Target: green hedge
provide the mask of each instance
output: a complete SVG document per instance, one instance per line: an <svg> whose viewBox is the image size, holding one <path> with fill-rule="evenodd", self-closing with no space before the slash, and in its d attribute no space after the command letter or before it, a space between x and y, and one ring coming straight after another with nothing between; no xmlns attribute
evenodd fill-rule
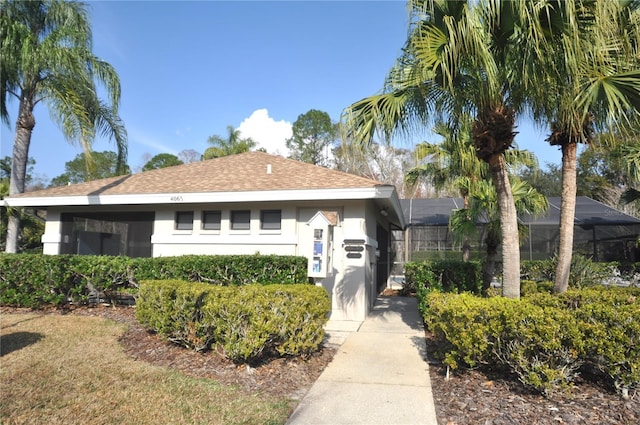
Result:
<svg viewBox="0 0 640 425"><path fill-rule="evenodd" d="M481 263L474 261L466 262L451 260L439 261L410 262L405 264L405 281L420 291L420 287L428 291L435 290L443 292L469 292L479 294L482 288L481 273Z"/></svg>
<svg viewBox="0 0 640 425"><path fill-rule="evenodd" d="M45 305L62 305L70 302L85 303L92 297L112 302L122 289L135 287L137 281L153 279L172 279L211 283L219 285L244 285L253 283L268 284L291 284L308 282L306 257L249 255L245 256L191 256L148 258L136 258L105 256L49 255L24 254L0 254L0 305L36 308Z"/></svg>
<svg viewBox="0 0 640 425"><path fill-rule="evenodd" d="M136 311L138 320L167 339L174 342L199 351L218 348L229 358L236 362L254 362L265 356L305 355L317 350L324 337L323 327L327 320L331 307L329 296L324 288L311 285L249 285L238 287L223 287L206 284L177 281L144 281L140 283Z"/></svg>
<svg viewBox="0 0 640 425"><path fill-rule="evenodd" d="M541 292L516 300L499 297L482 298L467 294L447 294L432 292L422 302L427 308L422 309L425 322L444 348L439 354L449 367L498 367L505 368L516 374L521 382L547 395L571 385L583 365L602 371L611 385L623 394L640 386L640 320L640 288L593 287L581 290L572 290L559 296Z"/></svg>

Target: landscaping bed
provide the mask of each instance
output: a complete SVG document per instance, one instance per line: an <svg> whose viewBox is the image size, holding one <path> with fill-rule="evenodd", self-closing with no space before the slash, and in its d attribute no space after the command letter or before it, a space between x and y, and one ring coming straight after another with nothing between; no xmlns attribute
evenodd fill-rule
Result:
<svg viewBox="0 0 640 425"><path fill-rule="evenodd" d="M205 352L196 352L166 341L156 334L148 330L138 323L135 317L135 309L131 307L120 307L102 306L88 307L85 306L67 309L52 309L38 310L38 312L53 314L67 314L103 317L128 325L129 329L119 339L126 353L134 359L144 361L155 365L173 368L193 377L210 378L220 383L237 387L248 393L264 393L272 396L298 399L302 397L319 376L326 366L331 361L336 350L332 347L325 347L307 358L291 357L275 359L252 368L245 365L237 365L222 355L213 351ZM33 310L2 307L0 314L15 312L33 312Z"/></svg>
<svg viewBox="0 0 640 425"><path fill-rule="evenodd" d="M476 370L466 370L450 374L449 380L445 379L446 367L435 358L429 357L429 366L438 423L444 425L489 424L572 424L595 425L615 424L628 425L640 423L640 393L632 393L626 400L615 394L612 389L587 382L578 378L573 389L567 394L555 394L551 399L526 390L515 376L497 373L492 376ZM335 353L335 348L325 347L308 358L280 358L258 365L254 369L244 365L237 365L215 352L198 353L163 340L137 323L133 308L97 306L58 310L52 309L42 311L51 314L68 314L108 318L129 325L129 330L119 338L125 352L134 359L179 370L189 376L209 378L221 383L234 386L246 392L300 399L320 375ZM438 348L430 334L426 333L427 353L435 353ZM1 308L0 314L15 312L32 312L27 309Z"/></svg>
<svg viewBox="0 0 640 425"><path fill-rule="evenodd" d="M534 424L539 425L556 424L607 425L634 425L640 423L640 394L634 393L626 400L614 393L613 389L599 386L578 378L574 387L565 395L555 394L551 399L529 391L519 382L515 376L497 373L491 376L476 370L465 370L453 373L446 380L446 366L430 357L430 376L438 421L439 425L449 425L490 424L494 425L511 424ZM432 336L427 332L427 351L432 354L438 349Z"/></svg>

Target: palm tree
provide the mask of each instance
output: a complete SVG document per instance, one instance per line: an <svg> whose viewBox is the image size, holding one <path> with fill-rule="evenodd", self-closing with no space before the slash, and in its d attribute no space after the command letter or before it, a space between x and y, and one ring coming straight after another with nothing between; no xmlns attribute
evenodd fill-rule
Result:
<svg viewBox="0 0 640 425"><path fill-rule="evenodd" d="M46 103L68 140L80 143L89 159L91 144L97 132L113 137L117 146L120 172L125 171L127 150L126 133L117 111L120 95L120 83L114 68L94 55L91 50L91 31L85 5L79 2L67 2L59 0L33 1L6 0L0 3L0 38L1 42L0 59L0 114L3 121L9 124L8 99L10 95L18 99L19 106L14 140L9 195L24 193L28 154L32 133L36 122L33 110L40 101ZM9 217L6 251L15 253L20 220L17 214ZM109 101L105 102L97 97L96 82L106 90Z"/></svg>
<svg viewBox="0 0 640 425"><path fill-rule="evenodd" d="M554 286L554 292L561 293L567 290L572 256L576 190L577 147L579 143L591 144L597 133L623 134L638 124L637 118L640 111L640 3L628 1L614 2L606 0L596 1L575 1L558 2L540 23L547 28L548 42L557 53L548 55L549 61L538 68L549 94L547 101L535 106L551 125L551 133L547 140L550 144L560 146L562 153L562 195L558 257Z"/></svg>
<svg viewBox="0 0 640 425"><path fill-rule="evenodd" d="M257 143L250 138L242 138L239 130L235 129L231 126L227 126L228 135L226 139L218 135L213 135L208 138L208 143L213 145L204 151L203 158L204 160L242 153L247 152L254 148Z"/></svg>
<svg viewBox="0 0 640 425"><path fill-rule="evenodd" d="M437 189L441 189L448 185L456 189L463 199L463 205L462 212L470 209L470 195L478 191L482 192L486 191L488 172L487 164L479 159L475 153L475 146L471 140L470 131L471 121L469 117L464 117L458 123L458 128L454 129L442 123L437 123L433 132L443 137L443 141L437 144L423 143L417 145L416 151L421 158L427 158L428 162L409 170L406 177L407 181L413 184L420 179L426 179L432 182ZM505 160L509 170L523 165L537 171L538 165L536 157L530 151L515 149L511 149L505 153ZM475 232L475 228L468 231L461 231L456 233L462 238L462 253L463 261L468 261L470 257L470 238ZM457 220L461 220L466 217L471 227L476 226L470 216L461 213ZM460 223L460 229L468 228ZM518 210L518 199L514 199ZM497 240L496 250L499 244ZM498 231L496 235L501 236Z"/></svg>
<svg viewBox="0 0 640 425"><path fill-rule="evenodd" d="M459 129L452 127L443 122L436 123L433 132L443 138L441 143L432 143L424 142L417 145L415 149L417 160L424 163L409 170L404 178L409 185L414 185L419 181L428 181L433 184L436 190L441 190L448 186L455 188L463 199L465 209L469 208L469 186L479 179L484 179L488 173L486 165L477 158L473 144L470 139L470 118L466 117L459 122ZM469 235L462 234L462 261L469 261L471 249Z"/></svg>
<svg viewBox="0 0 640 425"><path fill-rule="evenodd" d="M498 249L501 239L501 226L499 215L496 190L486 179L476 182L467 188L469 195L469 206L462 209L454 210L450 219L450 229L456 234L470 235L477 232L477 224L485 224L484 240L486 247L486 258L483 265L482 273L483 289L484 294L489 289L495 273L495 266ZM511 186L517 212L519 217L526 215L535 217L545 213L549 206L547 198L532 187L527 182L517 179L512 179ZM519 236L526 237L526 227L518 225Z"/></svg>
<svg viewBox="0 0 640 425"><path fill-rule="evenodd" d="M640 144L635 144L633 145L627 145L623 147L623 153L627 166L627 172L631 181L640 184ZM630 187L622 194L621 198L622 202L626 203L637 202L640 204L640 190Z"/></svg>
<svg viewBox="0 0 640 425"><path fill-rule="evenodd" d="M473 2L450 0L410 0L409 5L411 12L410 32L402 54L389 74L382 94L368 97L353 104L344 111L343 118L352 129L352 137L367 144L378 130L388 138L398 133L411 134L429 122L444 119L452 124L465 113L474 116L471 132L477 156L488 164L489 173L496 188L501 221L504 271L504 296L518 298L520 293L520 257L518 236L517 215L504 155L513 145L515 134L515 118L527 104L527 91L532 77L531 72L543 50L539 46L542 37L540 28L532 25L531 16L537 16L536 4L525 0L511 1Z"/></svg>

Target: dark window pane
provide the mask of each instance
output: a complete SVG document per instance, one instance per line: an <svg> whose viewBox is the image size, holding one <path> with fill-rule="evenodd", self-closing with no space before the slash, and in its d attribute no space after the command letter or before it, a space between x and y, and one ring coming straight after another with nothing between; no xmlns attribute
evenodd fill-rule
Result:
<svg viewBox="0 0 640 425"><path fill-rule="evenodd" d="M202 216L202 229L207 230L220 230L221 226L221 211L203 211Z"/></svg>
<svg viewBox="0 0 640 425"><path fill-rule="evenodd" d="M231 212L231 230L250 230L250 215L251 215L249 210L237 210Z"/></svg>
<svg viewBox="0 0 640 425"><path fill-rule="evenodd" d="M176 213L175 226L176 230L193 230L193 221L194 215L193 211L178 211Z"/></svg>
<svg viewBox="0 0 640 425"><path fill-rule="evenodd" d="M261 210L261 229L268 230L281 230L281 210Z"/></svg>

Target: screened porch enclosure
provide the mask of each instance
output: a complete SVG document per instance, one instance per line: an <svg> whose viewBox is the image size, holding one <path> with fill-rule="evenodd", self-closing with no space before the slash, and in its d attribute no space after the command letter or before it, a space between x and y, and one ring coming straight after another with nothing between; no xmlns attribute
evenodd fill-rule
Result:
<svg viewBox="0 0 640 425"><path fill-rule="evenodd" d="M640 262L640 248L636 245L640 232L640 220L616 210L587 197L577 197L574 233L574 252L591 258L596 261ZM439 199L424 199L402 200L404 215L409 227L403 232L393 232L394 248L403 252L402 261L418 261L426 259L461 259L462 244L450 230L448 224L451 211L462 207L462 198L441 198ZM549 197L550 208L546 216L536 218L524 217L520 222L525 228L527 236L521 239L521 260L538 260L552 258L556 252L559 240L559 224L560 198ZM472 259L484 259L486 248L484 244L485 226L479 222L476 235L470 239Z"/></svg>
<svg viewBox="0 0 640 425"><path fill-rule="evenodd" d="M153 232L153 224L155 216L153 212L99 213L86 212L84 213L62 213L61 218L61 235L60 254L129 256L130 257L152 257L151 236Z"/></svg>

